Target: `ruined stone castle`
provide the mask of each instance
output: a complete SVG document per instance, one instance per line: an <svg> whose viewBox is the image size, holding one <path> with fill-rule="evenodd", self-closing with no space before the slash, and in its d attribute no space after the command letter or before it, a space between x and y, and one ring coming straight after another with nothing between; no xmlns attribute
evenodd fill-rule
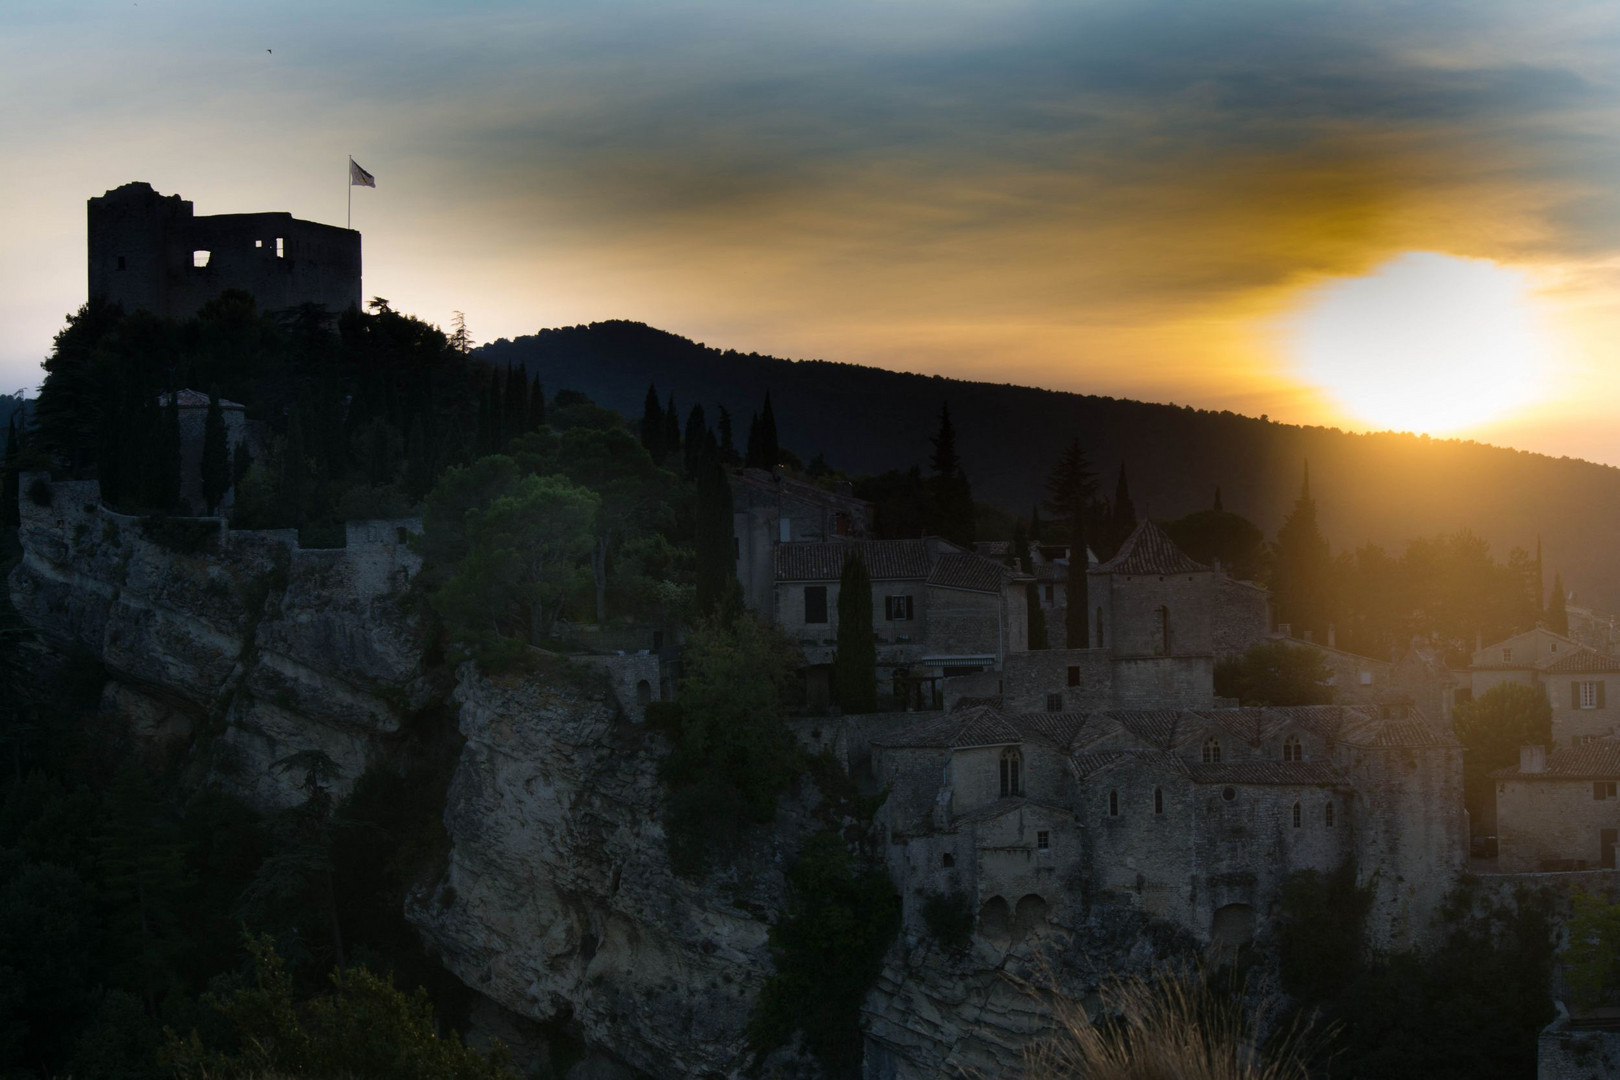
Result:
<svg viewBox="0 0 1620 1080"><path fill-rule="evenodd" d="M110 300L131 311L141 309L166 318L186 318L227 289L245 290L255 296L261 309L275 311L313 303L334 314L361 303L361 237L357 231L298 219L284 212L196 216L191 202L177 195L161 196L148 183L132 182L88 200L88 296Z"/></svg>

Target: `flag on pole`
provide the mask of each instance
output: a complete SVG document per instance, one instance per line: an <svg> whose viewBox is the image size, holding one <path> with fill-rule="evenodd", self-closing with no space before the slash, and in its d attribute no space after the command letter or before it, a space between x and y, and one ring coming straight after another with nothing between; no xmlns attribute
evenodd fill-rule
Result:
<svg viewBox="0 0 1620 1080"><path fill-rule="evenodd" d="M349 160L350 172L350 186L362 186L376 188L375 177L360 166L350 156Z"/></svg>

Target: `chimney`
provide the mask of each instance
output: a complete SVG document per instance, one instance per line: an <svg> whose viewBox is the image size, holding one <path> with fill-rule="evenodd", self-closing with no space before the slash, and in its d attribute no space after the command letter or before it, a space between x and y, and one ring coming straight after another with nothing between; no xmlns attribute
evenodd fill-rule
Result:
<svg viewBox="0 0 1620 1080"><path fill-rule="evenodd" d="M1546 771L1546 747L1539 744L1522 746L1520 750L1520 761L1519 772L1529 774L1538 774Z"/></svg>
<svg viewBox="0 0 1620 1080"><path fill-rule="evenodd" d="M1287 638L1292 636L1292 628L1290 623L1284 622L1280 622L1277 626L1277 633L1281 636Z"/></svg>
<svg viewBox="0 0 1620 1080"><path fill-rule="evenodd" d="M1314 643L1314 631L1309 629L1303 631L1303 640L1308 643Z"/></svg>
<svg viewBox="0 0 1620 1080"><path fill-rule="evenodd" d="M1326 643L1329 648L1336 648L1336 634L1334 625L1330 623L1327 629L1327 636Z"/></svg>

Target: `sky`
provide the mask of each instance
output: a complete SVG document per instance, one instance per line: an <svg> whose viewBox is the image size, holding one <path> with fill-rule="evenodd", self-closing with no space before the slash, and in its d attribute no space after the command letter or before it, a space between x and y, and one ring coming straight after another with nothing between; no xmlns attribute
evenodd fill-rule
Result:
<svg viewBox="0 0 1620 1080"><path fill-rule="evenodd" d="M279 210L342 225L349 154L378 178L353 194L353 225L364 234L365 294L445 327L460 309L477 341L611 318L633 318L715 346L1238 411L1293 423L1431 432L1620 464L1620 23L1620 3L1597 2L1000 2L370 3L7 0L0 8L0 390L35 386L53 335L85 298L85 199L134 179L193 201L199 214Z"/></svg>

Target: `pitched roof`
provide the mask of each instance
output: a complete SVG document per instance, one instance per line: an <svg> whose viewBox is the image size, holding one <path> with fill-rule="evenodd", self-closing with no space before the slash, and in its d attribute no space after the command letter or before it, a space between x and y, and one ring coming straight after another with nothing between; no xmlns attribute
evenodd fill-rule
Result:
<svg viewBox="0 0 1620 1080"><path fill-rule="evenodd" d="M930 585L974 591L999 593L1007 581L1022 577L1004 565L974 554L946 552L939 555L927 580Z"/></svg>
<svg viewBox="0 0 1620 1080"><path fill-rule="evenodd" d="M1091 569L1087 572L1138 575L1191 573L1210 570L1210 567L1196 562L1179 549L1165 532L1150 520L1144 519L1127 539L1113 558Z"/></svg>
<svg viewBox="0 0 1620 1080"><path fill-rule="evenodd" d="M918 539L908 540L878 540L851 542L795 542L778 544L774 550L774 576L776 581L837 581L841 575L846 554L857 551L864 561L869 575L873 580L926 579L931 571L926 541Z"/></svg>
<svg viewBox="0 0 1620 1080"><path fill-rule="evenodd" d="M1583 646L1575 651L1554 655L1536 665L1543 674L1615 673L1620 671L1620 659L1606 655L1588 647Z"/></svg>
<svg viewBox="0 0 1620 1080"><path fill-rule="evenodd" d="M870 742L876 746L903 748L943 748L956 749L980 746L1008 745L1023 742L1023 734L992 707L978 706L942 715L937 714L901 730L873 737Z"/></svg>
<svg viewBox="0 0 1620 1080"><path fill-rule="evenodd" d="M1492 772L1492 778L1538 781L1620 780L1620 740L1600 739L1583 746L1556 750L1547 756L1545 768L1542 772L1523 773L1517 765Z"/></svg>
<svg viewBox="0 0 1620 1080"><path fill-rule="evenodd" d="M1074 811L1070 808L1056 804L1044 802L1023 797L1007 797L995 800L953 817L953 824L960 824L980 822L997 819L1013 812L1027 809L1042 810L1073 820Z"/></svg>
<svg viewBox="0 0 1620 1080"><path fill-rule="evenodd" d="M1219 764L1188 763L1187 771L1194 783L1230 785L1301 785L1324 786L1345 783L1345 777L1331 763L1319 761L1280 762L1276 761L1247 761Z"/></svg>

